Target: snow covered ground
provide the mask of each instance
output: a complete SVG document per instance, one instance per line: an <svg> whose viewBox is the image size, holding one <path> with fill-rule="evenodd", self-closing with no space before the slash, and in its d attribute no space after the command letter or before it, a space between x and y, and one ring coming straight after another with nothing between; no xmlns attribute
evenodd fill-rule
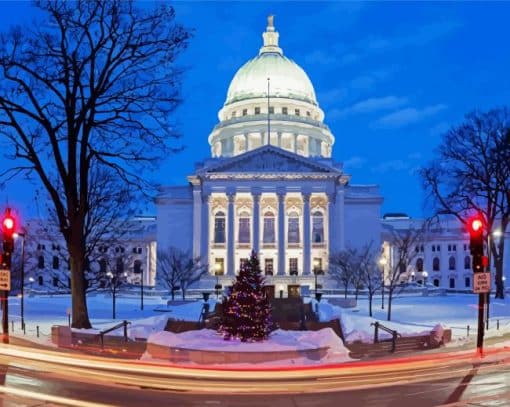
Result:
<svg viewBox="0 0 510 407"><path fill-rule="evenodd" d="M321 320L329 320L339 315L347 341L361 340L371 343L373 336L373 327L369 325L376 320L404 335L416 335L430 330L437 324L452 328L454 341L462 343L467 339L467 326L470 325L470 338L476 338L478 295L454 294L443 296L407 296L394 299L391 322L386 322L386 309L382 311L380 297L375 299L373 306L374 316L369 318L367 299L360 298L355 309L342 309L332 305L326 300L321 301L319 308ZM140 311L140 298L133 296L117 296L117 320L112 320L112 300L110 295L99 294L88 299L88 308L93 327L100 330L108 328L125 319L132 322L128 335L133 338L158 338L157 332L162 331L169 317L197 321L199 318L203 302L199 301L166 307L167 299L159 297L144 297L144 310ZM63 325L67 324L67 311L70 307L71 301L69 294L57 296L37 296L25 298L25 320L27 328L26 335L36 340L36 327L39 326L40 336L38 340L44 343L50 343L51 326L58 324ZM490 310L490 328L486 333L486 337L501 335L510 332L510 298L503 300L491 299ZM9 305L9 319L14 322L14 335L23 336L20 327L20 299L11 297ZM341 349L335 349L336 355L335 362L349 359ZM226 342L220 339L218 347L225 349ZM172 337L170 341L178 341L186 338ZM499 320L500 329L496 330L496 320ZM210 299L211 310L214 306L214 299ZM170 312L158 312L157 309L164 309ZM269 341L266 345L270 350L272 345Z"/></svg>

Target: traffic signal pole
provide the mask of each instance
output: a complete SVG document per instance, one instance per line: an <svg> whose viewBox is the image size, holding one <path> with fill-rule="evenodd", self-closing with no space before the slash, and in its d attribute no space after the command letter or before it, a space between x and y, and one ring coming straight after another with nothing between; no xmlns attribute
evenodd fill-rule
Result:
<svg viewBox="0 0 510 407"><path fill-rule="evenodd" d="M9 343L8 312L8 295L10 288L10 279L12 260L12 255L14 247L14 241L15 221L11 213L10 208L7 208L2 221L2 231L3 239L2 246L3 252L0 264L2 291L1 295L2 309L2 341L5 345Z"/></svg>
<svg viewBox="0 0 510 407"><path fill-rule="evenodd" d="M468 224L470 236L470 249L472 257L472 267L475 281L480 275L477 276L478 273L484 273L486 265L486 258L484 255L484 224L482 216L479 214L471 219L470 219ZM479 293L478 310L477 348L477 355L482 356L483 354L483 343L485 327L484 320L486 313L486 302L487 292L475 286L474 291Z"/></svg>

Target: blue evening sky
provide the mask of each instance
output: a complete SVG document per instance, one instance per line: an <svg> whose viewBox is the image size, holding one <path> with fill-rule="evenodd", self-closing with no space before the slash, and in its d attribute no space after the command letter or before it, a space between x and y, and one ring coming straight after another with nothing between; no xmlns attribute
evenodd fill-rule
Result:
<svg viewBox="0 0 510 407"><path fill-rule="evenodd" d="M183 84L183 103L175 117L186 150L167 159L156 176L157 182L174 185L186 183L186 175L193 173L194 163L210 156L207 138L218 119L217 112L224 103L228 86L237 69L259 52L268 14L275 14L275 23L285 55L296 61L308 74L315 88L319 103L326 115L325 119L336 139L333 151L334 160L345 162L345 170L352 175L352 184L379 184L384 198L382 213L400 211L415 216L423 215L424 195L416 169L431 158L442 132L461 121L465 113L475 109L484 110L507 104L510 94L510 46L508 40L508 22L510 15L510 3L484 3L378 2L364 3L312 2L177 2L176 7L178 21L196 30L190 46L180 60L181 65L188 67ZM14 23L26 24L33 18L30 3L0 2L0 27L6 27ZM29 188L20 189L13 186L8 188L10 201L20 205L29 214L33 209Z"/></svg>

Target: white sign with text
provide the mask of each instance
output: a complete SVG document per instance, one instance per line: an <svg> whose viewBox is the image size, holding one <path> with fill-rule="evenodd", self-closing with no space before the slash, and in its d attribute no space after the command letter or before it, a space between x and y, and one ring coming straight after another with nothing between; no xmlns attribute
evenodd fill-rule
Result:
<svg viewBox="0 0 510 407"><path fill-rule="evenodd" d="M491 275L492 274L483 272L484 273L473 273L473 292L476 293L489 293L491 288Z"/></svg>

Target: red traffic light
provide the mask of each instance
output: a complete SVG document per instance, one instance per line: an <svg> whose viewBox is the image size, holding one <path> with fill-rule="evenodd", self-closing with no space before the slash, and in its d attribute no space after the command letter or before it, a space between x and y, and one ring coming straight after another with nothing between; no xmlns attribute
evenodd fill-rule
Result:
<svg viewBox="0 0 510 407"><path fill-rule="evenodd" d="M469 233L472 235L478 235L483 234L484 230L484 223L482 218L478 215L470 219L469 219L468 223Z"/></svg>
<svg viewBox="0 0 510 407"><path fill-rule="evenodd" d="M5 214L2 220L2 230L3 234L8 236L11 237L15 230L16 223L14 218L11 214L11 212L10 208L6 208Z"/></svg>
<svg viewBox="0 0 510 407"><path fill-rule="evenodd" d="M483 224L481 220L479 219L474 219L471 224L471 226L472 230L476 232L483 228Z"/></svg>

